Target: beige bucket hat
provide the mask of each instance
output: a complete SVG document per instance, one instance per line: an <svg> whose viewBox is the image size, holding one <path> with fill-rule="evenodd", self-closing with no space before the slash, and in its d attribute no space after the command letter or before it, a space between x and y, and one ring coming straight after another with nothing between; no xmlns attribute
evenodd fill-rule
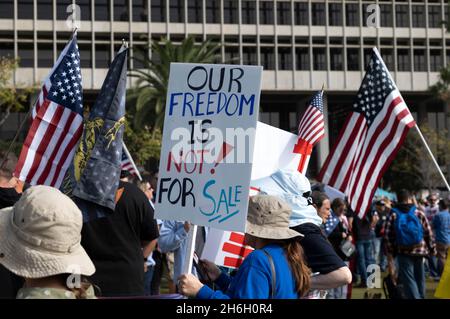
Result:
<svg viewBox="0 0 450 319"><path fill-rule="evenodd" d="M25 191L20 199L14 206L0 210L0 263L12 272L24 278L39 278L62 274L79 274L89 276L95 272L95 268L91 260L81 245L82 213L71 199L62 193L58 189L46 186L34 186Z"/></svg>
<svg viewBox="0 0 450 319"><path fill-rule="evenodd" d="M268 239L288 239L304 235L289 228L289 221L292 211L291 207L276 196L266 195L257 195L250 197L247 219L247 226L246 233L247 233L256 237Z"/></svg>

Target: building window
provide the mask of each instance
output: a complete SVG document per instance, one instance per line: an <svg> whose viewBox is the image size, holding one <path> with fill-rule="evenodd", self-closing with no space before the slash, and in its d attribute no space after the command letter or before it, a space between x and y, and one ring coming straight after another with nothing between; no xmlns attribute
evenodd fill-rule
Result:
<svg viewBox="0 0 450 319"><path fill-rule="evenodd" d="M340 71L344 69L343 64L343 52L342 48L330 48L330 69L336 71Z"/></svg>
<svg viewBox="0 0 450 319"><path fill-rule="evenodd" d="M326 25L325 8L325 4L323 3L312 3L312 24L315 25L319 25L323 26Z"/></svg>
<svg viewBox="0 0 450 319"><path fill-rule="evenodd" d="M292 49L289 47L279 47L278 50L278 69L283 70L292 70Z"/></svg>
<svg viewBox="0 0 450 319"><path fill-rule="evenodd" d="M53 18L53 1L51 0L40 0L37 5L37 19L44 20L52 20Z"/></svg>
<svg viewBox="0 0 450 319"><path fill-rule="evenodd" d="M388 69L393 71L394 69L394 57L393 50L391 49L381 49L381 54L386 66Z"/></svg>
<svg viewBox="0 0 450 319"><path fill-rule="evenodd" d="M225 0L224 3L224 23L229 24L234 24L238 23L238 1L230 0Z"/></svg>
<svg viewBox="0 0 450 319"><path fill-rule="evenodd" d="M114 20L117 21L128 21L129 19L128 4L128 0L114 0Z"/></svg>
<svg viewBox="0 0 450 319"><path fill-rule="evenodd" d="M18 0L18 11L17 9L18 15L18 19L33 19L34 12L33 9L33 0Z"/></svg>
<svg viewBox="0 0 450 319"><path fill-rule="evenodd" d="M144 62L148 57L148 52L145 45L135 45L133 48L133 67L136 69L141 69L145 68L146 64Z"/></svg>
<svg viewBox="0 0 450 319"><path fill-rule="evenodd" d="M162 0L151 0L151 21L154 22L166 22L166 1Z"/></svg>
<svg viewBox="0 0 450 319"><path fill-rule="evenodd" d="M1 4L2 9L0 11L0 19L13 19L14 17L14 0L3 0Z"/></svg>
<svg viewBox="0 0 450 319"><path fill-rule="evenodd" d="M110 63L111 57L110 50L110 46L107 44L96 44L95 47L95 56L96 68L108 68Z"/></svg>
<svg viewBox="0 0 450 319"><path fill-rule="evenodd" d="M51 67L53 66L53 45L50 43L38 43L38 67L42 68Z"/></svg>
<svg viewBox="0 0 450 319"><path fill-rule="evenodd" d="M422 72L427 71L427 67L425 51L424 49L415 49L414 52L414 71Z"/></svg>
<svg viewBox="0 0 450 319"><path fill-rule="evenodd" d="M264 70L274 70L275 68L275 63L274 48L272 47L261 47L261 65L263 66Z"/></svg>
<svg viewBox="0 0 450 319"><path fill-rule="evenodd" d="M438 72L443 66L442 55L442 51L440 50L430 50L430 71L433 72Z"/></svg>
<svg viewBox="0 0 450 319"><path fill-rule="evenodd" d="M429 27L432 28L440 28L442 25L441 10L440 6L428 6L428 17Z"/></svg>
<svg viewBox="0 0 450 319"><path fill-rule="evenodd" d="M381 4L380 7L380 25L383 27L392 27L393 25L392 5L385 4Z"/></svg>
<svg viewBox="0 0 450 319"><path fill-rule="evenodd" d="M412 8L412 23L413 27L424 28L425 26L425 6L421 5L413 5Z"/></svg>
<svg viewBox="0 0 450 319"><path fill-rule="evenodd" d="M184 22L184 0L170 0L169 3L170 18L170 22L173 22L180 23Z"/></svg>
<svg viewBox="0 0 450 319"><path fill-rule="evenodd" d="M243 64L248 65L257 65L257 54L256 47L243 47Z"/></svg>
<svg viewBox="0 0 450 319"><path fill-rule="evenodd" d="M342 21L342 5L337 3L330 3L328 9L329 7L329 25L334 26L340 26L343 24Z"/></svg>
<svg viewBox="0 0 450 319"><path fill-rule="evenodd" d="M295 2L294 5L294 12L295 24L298 25L307 25L309 24L309 20L308 3L299 2Z"/></svg>
<svg viewBox="0 0 450 319"><path fill-rule="evenodd" d="M256 10L255 1L242 1L242 23L245 24L255 24L256 22Z"/></svg>
<svg viewBox="0 0 450 319"><path fill-rule="evenodd" d="M239 48L237 47L225 47L225 63L228 64L239 64Z"/></svg>
<svg viewBox="0 0 450 319"><path fill-rule="evenodd" d="M410 56L410 50L408 49L398 49L397 52L397 57L398 71L411 71Z"/></svg>
<svg viewBox="0 0 450 319"><path fill-rule="evenodd" d="M357 48L348 48L347 51L347 70L350 71L356 71L360 70L360 54L359 56L360 50Z"/></svg>
<svg viewBox="0 0 450 319"><path fill-rule="evenodd" d="M359 26L359 5L354 3L350 3L352 4L346 4L346 25L349 26Z"/></svg>
<svg viewBox="0 0 450 319"><path fill-rule="evenodd" d="M408 5L396 5L396 26L399 27L409 27L409 10Z"/></svg>
<svg viewBox="0 0 450 319"><path fill-rule="evenodd" d="M364 65L366 68L372 56L373 51L371 50L373 49L369 49L367 48L363 50L364 58Z"/></svg>
<svg viewBox="0 0 450 319"><path fill-rule="evenodd" d="M260 24L272 24L274 23L273 8L273 1L261 1L259 2L260 10Z"/></svg>
<svg viewBox="0 0 450 319"><path fill-rule="evenodd" d="M77 0L76 3L80 6L81 12L81 20L87 21L91 20L91 0Z"/></svg>
<svg viewBox="0 0 450 319"><path fill-rule="evenodd" d="M188 0L188 22L193 23L202 23L203 19L202 18L202 0Z"/></svg>
<svg viewBox="0 0 450 319"><path fill-rule="evenodd" d="M18 46L18 51L19 63L20 67L25 68L30 67L34 67L34 48L32 43L19 43Z"/></svg>
<svg viewBox="0 0 450 319"><path fill-rule="evenodd" d="M14 45L11 41L10 43L0 42L0 57L13 58L14 58Z"/></svg>
<svg viewBox="0 0 450 319"><path fill-rule="evenodd" d="M81 68L92 68L92 51L91 44L87 43L81 43L83 44L79 44L80 58L80 64Z"/></svg>
<svg viewBox="0 0 450 319"><path fill-rule="evenodd" d="M147 3L148 0L132 0L132 5L133 21L140 22L145 22L148 20Z"/></svg>
<svg viewBox="0 0 450 319"><path fill-rule="evenodd" d="M95 19L98 21L109 21L110 19L110 1L108 0L95 0Z"/></svg>
<svg viewBox="0 0 450 319"><path fill-rule="evenodd" d="M296 48L296 69L299 70L310 70L310 63L309 56L310 58L309 52L309 48Z"/></svg>
<svg viewBox="0 0 450 319"><path fill-rule="evenodd" d="M206 1L206 19L207 23L220 23L220 1L218 0L208 0L210 1Z"/></svg>
<svg viewBox="0 0 450 319"><path fill-rule="evenodd" d="M325 70L327 69L326 54L325 48L313 48L313 69L316 70Z"/></svg>
<svg viewBox="0 0 450 319"><path fill-rule="evenodd" d="M277 2L277 24L280 25L290 25L291 23L291 6L290 2Z"/></svg>

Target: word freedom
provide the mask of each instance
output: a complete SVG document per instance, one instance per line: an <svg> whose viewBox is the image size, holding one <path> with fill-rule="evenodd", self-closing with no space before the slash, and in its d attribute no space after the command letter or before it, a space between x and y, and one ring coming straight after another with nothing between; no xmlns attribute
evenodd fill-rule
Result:
<svg viewBox="0 0 450 319"><path fill-rule="evenodd" d="M186 116L190 117L216 115L225 114L228 116L234 116L253 115L255 103L255 94L248 94L234 93L228 94L221 92L220 93L214 92L202 92L192 93L188 92L182 93L177 92L170 94L169 102L169 116L174 116L174 111L177 116L185 117Z"/></svg>

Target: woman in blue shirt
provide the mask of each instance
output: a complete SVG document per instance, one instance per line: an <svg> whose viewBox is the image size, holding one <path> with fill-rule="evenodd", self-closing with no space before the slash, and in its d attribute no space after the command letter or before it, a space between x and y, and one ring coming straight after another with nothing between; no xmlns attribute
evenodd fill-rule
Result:
<svg viewBox="0 0 450 319"><path fill-rule="evenodd" d="M289 219L291 212L290 206L275 196L263 195L258 195L250 198L247 220L247 228L245 236L245 244L256 249L248 255L233 278L221 272L218 267L208 260L200 261L209 278L217 284L222 290L215 291L203 284L194 276L190 274L185 274L179 277L180 292L186 296L202 299L267 299L271 298L286 299L295 299L304 296L310 288L310 269L306 266L302 249L296 237L303 235L289 228Z"/></svg>

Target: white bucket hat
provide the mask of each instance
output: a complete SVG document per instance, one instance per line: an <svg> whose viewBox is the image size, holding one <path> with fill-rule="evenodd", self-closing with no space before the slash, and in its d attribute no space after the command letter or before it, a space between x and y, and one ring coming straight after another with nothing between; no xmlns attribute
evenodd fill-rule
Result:
<svg viewBox="0 0 450 319"><path fill-rule="evenodd" d="M41 278L61 274L78 274L89 276L95 272L95 268L91 260L81 245L82 213L71 199L62 193L58 189L46 186L34 186L25 191L20 199L14 206L0 210L0 263L12 272L24 278Z"/></svg>
<svg viewBox="0 0 450 319"><path fill-rule="evenodd" d="M292 211L291 207L276 196L266 195L257 195L250 197L249 202L246 229L246 233L247 233L256 237L268 239L288 239L304 235L289 228L289 218Z"/></svg>

